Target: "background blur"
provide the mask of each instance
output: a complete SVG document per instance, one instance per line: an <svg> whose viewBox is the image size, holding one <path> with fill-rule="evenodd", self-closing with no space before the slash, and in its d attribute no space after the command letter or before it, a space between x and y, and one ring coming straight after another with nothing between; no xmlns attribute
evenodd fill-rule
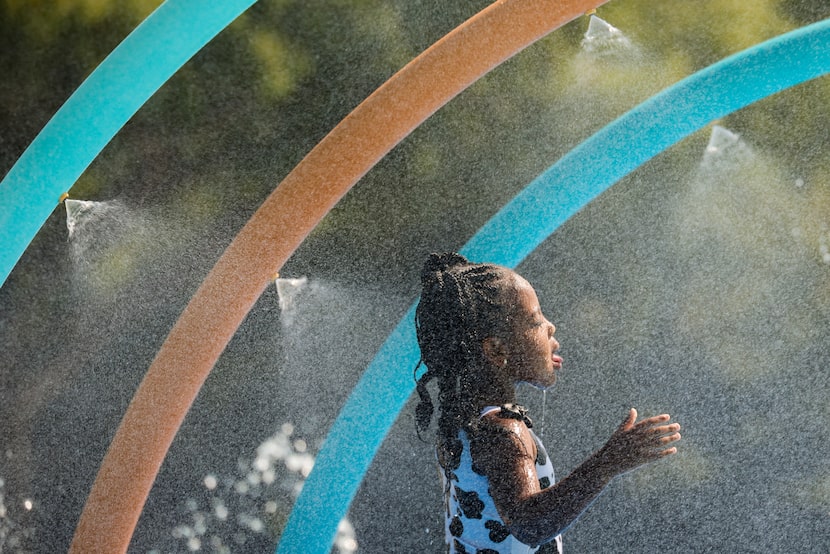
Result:
<svg viewBox="0 0 830 554"><path fill-rule="evenodd" d="M564 225L517 269L535 285L547 315L557 326L566 368L559 384L547 394L522 390L561 477L601 444L633 405L645 416L668 411L685 427L678 457L619 478L564 537L568 552L827 552L830 548L830 403L830 158L830 81L825 77L773 96L715 123L728 130L728 145L707 150L712 128L705 129L658 156L598 198ZM71 240L64 205L57 207L0 291L0 552L54 552L66 550L102 457L139 382L174 323L214 262L262 201L315 144L362 100L419 53L490 2L466 0L260 0L191 60L132 118L70 191L71 198L97 202L72 220ZM418 294L418 271L427 252L459 249L490 216L543 170L615 117L685 76L763 40L830 16L827 0L613 0L597 13L630 41L593 50L581 46L589 21L583 17L522 52L449 103L389 154L339 203L282 269L282 276L308 279L289 300L272 286L261 298L210 376L170 451L136 530L131 552L269 551L276 543L294 494L323 438L358 377ZM4 176L52 115L106 55L161 2L150 0L2 0L0 8L0 173ZM440 490L431 447L416 438L411 404L400 415L358 493L348 517L360 552L439 552L443 550Z"/></svg>

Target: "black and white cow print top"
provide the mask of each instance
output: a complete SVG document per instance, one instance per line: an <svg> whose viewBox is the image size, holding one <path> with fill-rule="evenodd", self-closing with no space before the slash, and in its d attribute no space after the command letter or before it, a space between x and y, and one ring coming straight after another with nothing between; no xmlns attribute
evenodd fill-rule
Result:
<svg viewBox="0 0 830 554"><path fill-rule="evenodd" d="M493 500L489 493L488 478L475 471L470 452L470 443L466 433L463 429L458 435L463 449L461 454L459 467L450 473L449 477L442 471L445 494L445 536L448 554L524 554L537 552L540 547L524 544L510 534L498 513ZM533 431L529 429L537 447L536 471L543 489L554 484L554 470L544 447ZM510 412L505 417L513 417L516 408L491 406L483 409L480 418L495 411ZM562 553L561 536L557 536L555 540L557 552Z"/></svg>

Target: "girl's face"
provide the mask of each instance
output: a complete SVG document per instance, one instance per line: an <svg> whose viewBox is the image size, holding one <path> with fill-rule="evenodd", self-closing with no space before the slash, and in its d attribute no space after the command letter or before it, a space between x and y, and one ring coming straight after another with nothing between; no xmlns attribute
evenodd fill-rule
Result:
<svg viewBox="0 0 830 554"><path fill-rule="evenodd" d="M508 336L505 346L507 366L515 381L528 383L541 388L547 388L554 384L557 371L562 368L563 359L556 353L560 346L554 335L556 328L543 314L535 291L525 279L516 274L516 302L510 318Z"/></svg>

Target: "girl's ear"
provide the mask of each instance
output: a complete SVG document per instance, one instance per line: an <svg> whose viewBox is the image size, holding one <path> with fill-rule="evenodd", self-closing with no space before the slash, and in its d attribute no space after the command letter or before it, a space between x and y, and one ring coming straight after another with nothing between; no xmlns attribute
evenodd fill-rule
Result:
<svg viewBox="0 0 830 554"><path fill-rule="evenodd" d="M507 358L507 354L504 342L501 338L493 336L485 338L482 342L482 349L485 357L494 367L502 367L505 363Z"/></svg>

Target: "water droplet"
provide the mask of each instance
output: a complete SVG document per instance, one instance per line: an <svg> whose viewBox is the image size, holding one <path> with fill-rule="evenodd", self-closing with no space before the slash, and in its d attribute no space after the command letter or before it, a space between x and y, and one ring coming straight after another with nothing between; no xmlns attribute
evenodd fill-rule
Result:
<svg viewBox="0 0 830 554"><path fill-rule="evenodd" d="M214 513L217 519L221 521L226 521L229 514L228 508L224 504L221 500L216 502L214 509Z"/></svg>
<svg viewBox="0 0 830 554"><path fill-rule="evenodd" d="M200 513L196 519L193 527L195 534L201 536L205 534L207 530L206 522L204 515Z"/></svg>
<svg viewBox="0 0 830 554"><path fill-rule="evenodd" d="M338 524L337 532L344 533L354 533L354 528L350 522L346 519L341 519Z"/></svg>
<svg viewBox="0 0 830 554"><path fill-rule="evenodd" d="M264 524L262 520L258 518L253 518L248 521L248 526L253 532L257 533L261 533L264 529Z"/></svg>
<svg viewBox="0 0 830 554"><path fill-rule="evenodd" d="M204 482L205 486L208 490L213 490L217 488L218 481L215 475L209 474L204 478Z"/></svg>
<svg viewBox="0 0 830 554"><path fill-rule="evenodd" d="M349 553L356 552L358 544L354 538L340 538L336 543L341 552L345 553Z"/></svg>
<svg viewBox="0 0 830 554"><path fill-rule="evenodd" d="M193 530L190 526L184 525L180 525L173 529L172 533L175 538L189 538L194 536L195 534Z"/></svg>
<svg viewBox="0 0 830 554"><path fill-rule="evenodd" d="M299 473L305 477L308 476L313 468L314 462L314 458L307 454L301 454L293 454L285 459L285 464L287 469L295 473Z"/></svg>
<svg viewBox="0 0 830 554"><path fill-rule="evenodd" d="M237 480L234 485L234 490L239 494L247 494L249 490L249 486L246 480Z"/></svg>

